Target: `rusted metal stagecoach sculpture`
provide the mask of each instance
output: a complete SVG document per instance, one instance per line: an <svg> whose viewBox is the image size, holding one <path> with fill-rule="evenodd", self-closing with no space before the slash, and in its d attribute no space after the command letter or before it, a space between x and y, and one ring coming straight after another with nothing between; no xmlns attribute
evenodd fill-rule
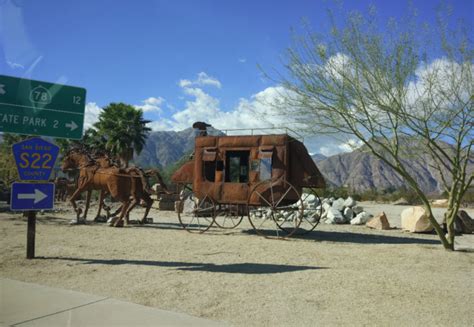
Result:
<svg viewBox="0 0 474 327"><path fill-rule="evenodd" d="M178 217L183 228L191 232L202 233L214 225L224 228L235 228L242 220L244 215L247 215L252 226L258 234L273 238L289 237L295 233L304 233L313 230L318 223L321 215L321 206L306 208L303 204L305 195L318 199L315 188L325 188L325 181L301 140L286 134L231 136L198 136L195 140L195 151L192 159L175 172L171 179L175 183L179 184L181 189L181 200L177 204Z"/></svg>

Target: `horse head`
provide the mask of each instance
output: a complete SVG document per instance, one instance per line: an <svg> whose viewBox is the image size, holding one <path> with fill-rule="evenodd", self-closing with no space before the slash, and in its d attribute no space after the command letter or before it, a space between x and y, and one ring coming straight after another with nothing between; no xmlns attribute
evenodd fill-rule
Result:
<svg viewBox="0 0 474 327"><path fill-rule="evenodd" d="M61 170L75 169L86 165L92 161L90 157L83 149L79 148L73 148L66 153L63 159L63 162L61 166Z"/></svg>

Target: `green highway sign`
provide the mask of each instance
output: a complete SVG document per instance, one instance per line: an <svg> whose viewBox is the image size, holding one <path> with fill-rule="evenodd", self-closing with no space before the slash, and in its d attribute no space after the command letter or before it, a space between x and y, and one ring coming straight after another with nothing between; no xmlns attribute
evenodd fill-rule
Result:
<svg viewBox="0 0 474 327"><path fill-rule="evenodd" d="M0 132L57 137L57 138L82 139L86 96L86 90L82 88L12 77L8 76L0 75Z"/></svg>

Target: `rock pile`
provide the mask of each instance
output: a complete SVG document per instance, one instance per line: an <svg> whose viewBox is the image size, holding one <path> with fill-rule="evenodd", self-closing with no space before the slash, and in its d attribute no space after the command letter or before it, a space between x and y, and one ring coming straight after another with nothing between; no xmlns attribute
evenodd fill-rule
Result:
<svg viewBox="0 0 474 327"><path fill-rule="evenodd" d="M323 211L322 218L326 224L342 224L349 223L353 225L363 225L373 216L368 213L364 211L362 207L358 206L356 202L350 195L347 199L340 198L336 199L332 198L325 198L321 200L322 205L321 206Z"/></svg>
<svg viewBox="0 0 474 327"><path fill-rule="evenodd" d="M297 211L303 207L303 211L305 220L310 222L315 223L319 221L321 217L322 208L320 199L316 196L312 194L303 193L300 200L291 206L293 210L284 210L277 213L275 218L279 220L289 221L293 221L297 216ZM272 214L271 209L265 207L261 207L253 210L250 214L252 219L256 218L267 219L271 218Z"/></svg>
<svg viewBox="0 0 474 327"><path fill-rule="evenodd" d="M304 207L304 218L313 223L320 220L325 222L327 224L345 224L349 223L355 225L364 225L373 216L365 211L361 206L357 206L357 203L351 196L346 199L340 198L326 198L320 199L314 195L305 193L304 192L300 200L292 206L295 208L299 208ZM271 212L268 208L263 207L258 210L253 211L251 214L251 218L261 218L265 219L270 218ZM296 216L295 210L291 211L282 211L277 218L288 221L292 221Z"/></svg>

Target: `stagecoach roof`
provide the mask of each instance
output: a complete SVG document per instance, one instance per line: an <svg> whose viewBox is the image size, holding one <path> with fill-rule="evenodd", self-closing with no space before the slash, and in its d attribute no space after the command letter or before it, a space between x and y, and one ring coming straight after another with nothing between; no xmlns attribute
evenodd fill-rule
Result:
<svg viewBox="0 0 474 327"><path fill-rule="evenodd" d="M287 134L273 134L271 135L234 135L230 136L226 135L218 136L200 136L196 137L195 144L196 147L246 147L271 146L281 146L286 145L290 142L297 140L291 136Z"/></svg>

